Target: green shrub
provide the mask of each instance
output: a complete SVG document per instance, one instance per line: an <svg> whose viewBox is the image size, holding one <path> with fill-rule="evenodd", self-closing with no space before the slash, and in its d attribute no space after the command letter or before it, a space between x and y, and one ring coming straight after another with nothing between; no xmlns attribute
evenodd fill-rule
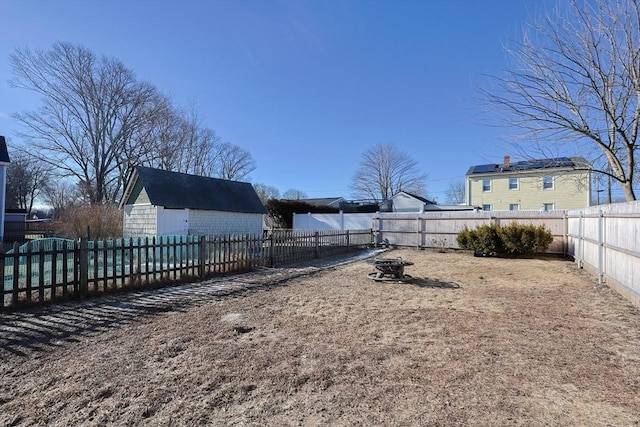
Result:
<svg viewBox="0 0 640 427"><path fill-rule="evenodd" d="M514 222L506 226L490 225L481 225L472 230L465 227L457 236L457 241L460 248L477 251L486 255L511 256L515 256L529 254L546 251L553 240L551 232L544 226L524 225Z"/></svg>

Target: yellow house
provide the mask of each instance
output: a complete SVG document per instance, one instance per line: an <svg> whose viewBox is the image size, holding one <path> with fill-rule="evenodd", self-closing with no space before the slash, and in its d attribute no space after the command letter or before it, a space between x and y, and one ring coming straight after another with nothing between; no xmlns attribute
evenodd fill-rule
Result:
<svg viewBox="0 0 640 427"><path fill-rule="evenodd" d="M511 163L509 156L505 156L503 164L485 164L470 167L466 175L465 196L468 205L481 207L485 210L537 210L576 209L589 206L591 201L591 165L582 157L565 157L523 161Z"/></svg>

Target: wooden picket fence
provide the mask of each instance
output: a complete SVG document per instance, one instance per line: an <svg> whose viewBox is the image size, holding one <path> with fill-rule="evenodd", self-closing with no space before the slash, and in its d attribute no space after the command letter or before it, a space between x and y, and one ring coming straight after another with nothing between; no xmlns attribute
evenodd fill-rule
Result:
<svg viewBox="0 0 640 427"><path fill-rule="evenodd" d="M22 245L16 243L7 251L0 252L0 282L4 285L1 309L26 304L36 304L131 288L147 285L164 284L202 279L209 277L265 267L273 267L345 253L351 250L372 245L372 230L296 232L288 230L278 230L261 235L175 236L165 236L146 238L128 238L108 240L80 240L48 239L38 240Z"/></svg>

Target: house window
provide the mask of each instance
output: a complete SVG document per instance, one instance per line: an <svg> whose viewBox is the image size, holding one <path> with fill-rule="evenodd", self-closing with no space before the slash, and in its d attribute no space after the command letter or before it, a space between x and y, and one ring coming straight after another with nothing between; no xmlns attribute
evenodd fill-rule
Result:
<svg viewBox="0 0 640 427"><path fill-rule="evenodd" d="M517 178L509 178L509 190L518 190L519 188L519 179Z"/></svg>
<svg viewBox="0 0 640 427"><path fill-rule="evenodd" d="M489 179L483 179L482 182L482 191L485 192L490 192L491 190L491 180Z"/></svg>
<svg viewBox="0 0 640 427"><path fill-rule="evenodd" d="M491 204L483 204L482 207L483 211L490 211L491 209Z"/></svg>
<svg viewBox="0 0 640 427"><path fill-rule="evenodd" d="M517 204L509 204L509 210L512 211L516 211L520 210L520 205L516 203Z"/></svg>
<svg viewBox="0 0 640 427"><path fill-rule="evenodd" d="M544 203L542 206L542 210L544 211L548 211L556 209L555 208L555 204L553 203Z"/></svg>
<svg viewBox="0 0 640 427"><path fill-rule="evenodd" d="M553 176L544 176L543 179L543 189L553 189L554 187L554 181Z"/></svg>

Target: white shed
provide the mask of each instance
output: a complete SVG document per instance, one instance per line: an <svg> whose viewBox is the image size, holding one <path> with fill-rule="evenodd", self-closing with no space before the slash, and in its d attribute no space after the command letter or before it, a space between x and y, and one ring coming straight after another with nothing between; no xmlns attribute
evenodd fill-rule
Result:
<svg viewBox="0 0 640 427"><path fill-rule="evenodd" d="M0 243L4 237L5 209L6 203L6 178L7 168L10 161L6 144L5 136L0 136Z"/></svg>
<svg viewBox="0 0 640 427"><path fill-rule="evenodd" d="M263 229L263 217L266 211L251 183L219 179L138 166L135 170L126 188L120 207L124 210L123 229L123 237L170 235L259 234Z"/></svg>
<svg viewBox="0 0 640 427"><path fill-rule="evenodd" d="M423 212L430 209L427 207L436 203L432 201L420 196L403 191L401 191L394 195L389 199L390 209L391 212Z"/></svg>

